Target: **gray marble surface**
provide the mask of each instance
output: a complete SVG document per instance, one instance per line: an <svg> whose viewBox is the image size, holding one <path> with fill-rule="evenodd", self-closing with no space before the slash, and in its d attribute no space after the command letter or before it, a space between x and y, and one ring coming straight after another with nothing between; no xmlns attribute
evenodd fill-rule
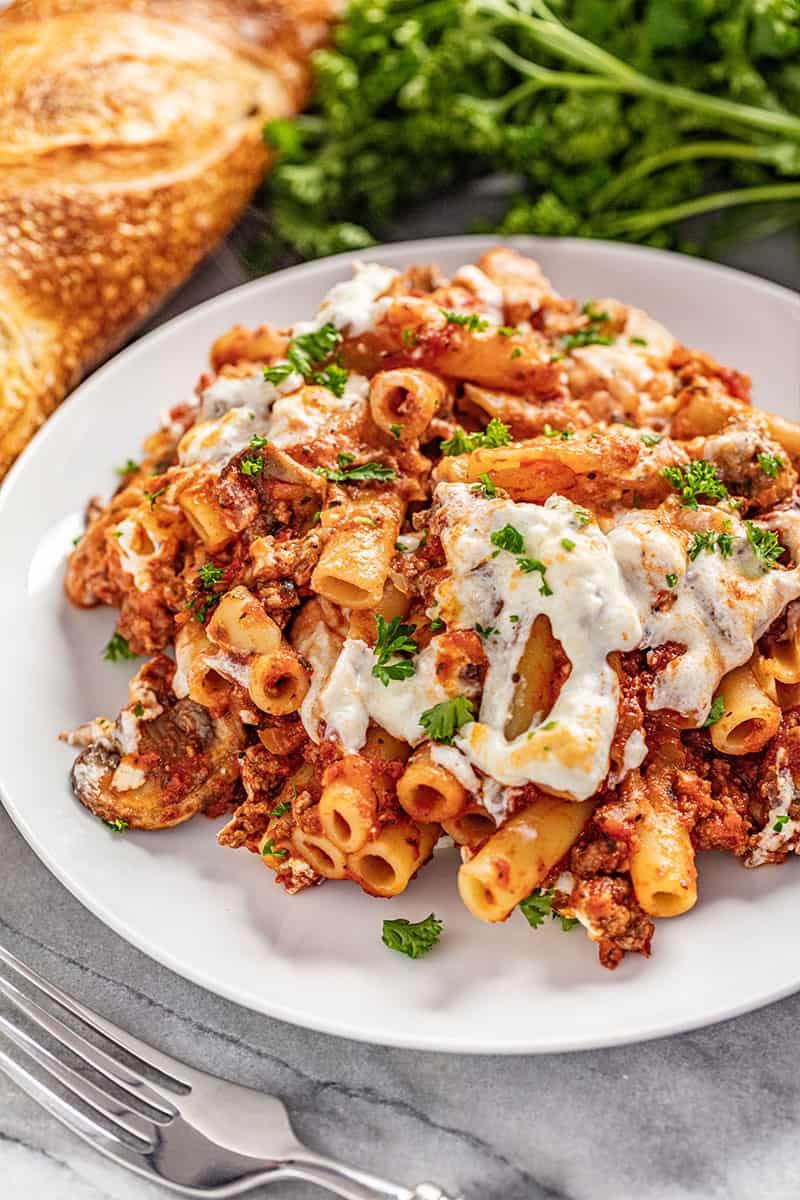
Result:
<svg viewBox="0 0 800 1200"><path fill-rule="evenodd" d="M800 1050L800 994L749 1016L698 1032L637 1046L568 1055L507 1058L445 1056L368 1046L307 1032L247 1011L186 982L133 949L93 917L48 873L0 809L0 939L9 949L104 1014L180 1059L235 1081L274 1092L286 1100L299 1135L314 1147L405 1183L430 1178L472 1200L796 1200L800 1192L797 1143L800 1126L800 1079L794 1057ZM0 1200L154 1200L165 1193L108 1162L59 1125L0 1075ZM242 233L223 247L160 315L162 319L246 278L238 257ZM797 241L777 239L735 252L735 264L790 284L800 285ZM432 235L462 229L476 202L459 195L433 206L400 231L406 236ZM313 1200L322 1193L303 1184L278 1184L260 1193L276 1200ZM477 212L492 207L491 194L478 200ZM797 935L787 916L787 937Z"/></svg>

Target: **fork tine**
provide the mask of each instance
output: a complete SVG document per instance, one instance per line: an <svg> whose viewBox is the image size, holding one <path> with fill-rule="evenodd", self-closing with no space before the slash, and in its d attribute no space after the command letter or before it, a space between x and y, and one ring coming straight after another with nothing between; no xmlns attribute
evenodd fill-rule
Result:
<svg viewBox="0 0 800 1200"><path fill-rule="evenodd" d="M0 945L0 960L66 1010L117 1046L162 1074L179 1089L192 1090L186 1076L197 1074L195 1070L148 1045L70 997L55 985L50 983ZM174 1099L167 1088L161 1089L159 1085L148 1079L148 1086L162 1094L165 1099Z"/></svg>
<svg viewBox="0 0 800 1200"><path fill-rule="evenodd" d="M93 1045L80 1034L66 1026L59 1018L45 1010L32 998L21 991L12 980L8 980L0 972L0 993L40 1027L100 1073L130 1095L145 1102L163 1116L159 1118L152 1117L158 1123L169 1121L177 1115L177 1110L168 1098L169 1092L155 1091L140 1077L123 1066L101 1049Z"/></svg>
<svg viewBox="0 0 800 1200"><path fill-rule="evenodd" d="M154 1125L143 1117L59 1060L29 1034L0 1013L0 1031L14 1044L21 1049L40 1067L82 1101L110 1122L143 1142L147 1151L154 1146Z"/></svg>
<svg viewBox="0 0 800 1200"><path fill-rule="evenodd" d="M160 1179L150 1167L148 1159L120 1139L112 1132L100 1125L65 1101L59 1094L7 1054L0 1045L0 1068L17 1086L66 1127L104 1155L139 1174L170 1186L169 1182ZM175 1189L185 1191L189 1189Z"/></svg>

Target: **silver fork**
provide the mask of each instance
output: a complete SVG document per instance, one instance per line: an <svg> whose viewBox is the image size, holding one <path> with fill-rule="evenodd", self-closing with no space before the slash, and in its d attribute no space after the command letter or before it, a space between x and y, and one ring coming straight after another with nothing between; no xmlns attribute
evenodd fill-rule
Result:
<svg viewBox="0 0 800 1200"><path fill-rule="evenodd" d="M101 1078L115 1086L112 1090L79 1071L8 1017L0 1013L0 1032L18 1047L36 1070L13 1059L0 1046L0 1069L63 1124L115 1162L182 1194L198 1197L231 1197L278 1180L305 1180L347 1200L449 1200L437 1185L425 1182L410 1190L308 1150L294 1135L283 1103L274 1097L217 1078L190 1067L147 1045L66 995L0 946L0 995ZM105 1039L105 1045L121 1050L159 1074L158 1081L121 1061L84 1037L39 1003L25 983L33 986ZM53 1085L55 1081L82 1104L64 1098Z"/></svg>

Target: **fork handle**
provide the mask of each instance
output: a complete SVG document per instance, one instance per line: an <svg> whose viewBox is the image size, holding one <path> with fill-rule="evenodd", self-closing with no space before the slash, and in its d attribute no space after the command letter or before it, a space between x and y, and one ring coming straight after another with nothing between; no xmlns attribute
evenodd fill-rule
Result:
<svg viewBox="0 0 800 1200"><path fill-rule="evenodd" d="M459 1197L448 1196L437 1184L422 1183L410 1189L390 1182L322 1155L304 1150L303 1154L284 1163L281 1172L284 1178L293 1178L313 1183L344 1200L460 1200Z"/></svg>

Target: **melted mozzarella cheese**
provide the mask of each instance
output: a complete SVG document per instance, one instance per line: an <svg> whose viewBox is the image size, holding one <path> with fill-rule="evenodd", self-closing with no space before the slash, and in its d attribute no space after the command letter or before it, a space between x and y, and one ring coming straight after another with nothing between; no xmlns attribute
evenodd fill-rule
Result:
<svg viewBox="0 0 800 1200"><path fill-rule="evenodd" d="M181 440L178 450L179 462L185 466L201 464L220 470L231 457L248 446L253 435L266 436L268 429L268 418L264 415L257 415L253 408L235 407L226 412L221 418L198 423L190 428Z"/></svg>
<svg viewBox="0 0 800 1200"><path fill-rule="evenodd" d="M148 527L145 532L147 541L152 547L149 553L145 554L136 552L134 548L134 540L141 536L141 528L136 520L127 517L117 525L114 530L120 565L125 572L131 575L136 589L141 592L147 592L153 584L150 570L152 562L157 559L163 547L163 542L156 537L153 529Z"/></svg>
<svg viewBox="0 0 800 1200"><path fill-rule="evenodd" d="M249 689L250 675L250 667L248 662L243 658L234 655L218 647L213 655L206 652L204 660L207 665L225 677L239 684L245 689Z"/></svg>
<svg viewBox="0 0 800 1200"><path fill-rule="evenodd" d="M757 867L771 860L774 855L790 852L800 830L800 820L789 819L775 828L777 818L787 816L790 805L797 800L797 790L790 770L784 766L778 771L777 780L778 784L777 795L770 808L764 827L756 837L745 858L745 866L750 867Z"/></svg>
<svg viewBox="0 0 800 1200"><path fill-rule="evenodd" d="M649 707L653 709L671 709L701 724L707 716L721 676L750 659L756 641L790 601L800 595L800 569L763 571L748 544L743 524L736 516L730 516L734 548L729 556L703 551L691 562L681 539L656 512L640 510L625 513L609 533L608 540L630 596L638 610L643 629L642 648L653 648L672 642L685 646L685 652L671 661L657 674ZM679 577L676 586L670 589L666 583L667 574Z"/></svg>
<svg viewBox="0 0 800 1200"><path fill-rule="evenodd" d="M607 773L610 747L617 723L619 685L606 657L613 651L633 649L640 639L641 627L605 538L596 525L582 525L572 503L556 495L540 506L503 500L483 501L464 484L440 484L435 497L443 518L442 543L452 576L438 586L436 597L448 625L471 628L478 624L498 629L484 644L489 663L478 720L463 727L455 741L473 765L503 785L519 787L531 782L582 800L595 792ZM571 671L550 713L535 716L530 728L509 741L504 732L516 685L515 678L534 620L544 613L571 664ZM509 523L524 536L524 554L544 564L549 594L543 594L542 574L521 572L515 554L495 548L490 536ZM564 538L575 547L570 551L562 545Z"/></svg>
<svg viewBox="0 0 800 1200"><path fill-rule="evenodd" d="M278 395L298 390L303 384L302 376L294 371L278 385L265 380L260 372L243 377L219 376L202 392L199 421L217 420L232 410L240 408L250 409L256 416L265 417Z"/></svg>
<svg viewBox="0 0 800 1200"><path fill-rule="evenodd" d="M504 318L504 301L502 289L481 270L477 266L470 264L459 268L453 277L452 283L460 284L472 291L480 303L484 315L490 320L502 325Z"/></svg>
<svg viewBox="0 0 800 1200"><path fill-rule="evenodd" d="M634 307L629 307L624 333L621 338L632 350L645 355L665 359L669 358L676 344L674 336L661 324L644 311ZM632 343L633 338L640 339Z"/></svg>
<svg viewBox="0 0 800 1200"><path fill-rule="evenodd" d="M334 285L327 294L318 311L316 321L309 326L315 330L328 322L352 337L359 336L372 328L388 302L380 298L398 275L397 270L374 263L355 262L353 279ZM293 331L296 337L301 328L298 324Z"/></svg>
<svg viewBox="0 0 800 1200"><path fill-rule="evenodd" d="M342 643L342 639L333 633L324 622L320 621L302 634L294 633L294 647L306 660L312 668L312 675L310 685L300 707L301 720L311 740L320 743L320 724L325 717L320 698L321 694L335 667Z"/></svg>
<svg viewBox="0 0 800 1200"><path fill-rule="evenodd" d="M466 791L474 794L481 792L481 781L472 768L466 756L456 747L438 743L432 743L430 753L432 761L445 769L464 787Z"/></svg>
<svg viewBox="0 0 800 1200"><path fill-rule="evenodd" d="M315 439L327 432L336 418L363 405L369 393L369 382L363 375L351 374L348 378L342 397L324 388L279 397L274 403L268 427L268 439L280 448L294 445Z"/></svg>
<svg viewBox="0 0 800 1200"><path fill-rule="evenodd" d="M635 347L616 344L608 345L593 345L572 349L571 355L601 379L611 396L627 408L644 393L656 375L643 354L636 351Z"/></svg>
<svg viewBox="0 0 800 1200"><path fill-rule="evenodd" d="M425 733L418 719L424 711L447 699L448 694L439 682L436 675L437 641L435 637L415 660L416 670L412 677L392 682L387 687L371 673L376 661L372 648L359 639L346 639L332 672L320 696L320 709L329 734L337 734L346 752L355 753L364 745L370 718L393 736L414 744L423 739Z"/></svg>

